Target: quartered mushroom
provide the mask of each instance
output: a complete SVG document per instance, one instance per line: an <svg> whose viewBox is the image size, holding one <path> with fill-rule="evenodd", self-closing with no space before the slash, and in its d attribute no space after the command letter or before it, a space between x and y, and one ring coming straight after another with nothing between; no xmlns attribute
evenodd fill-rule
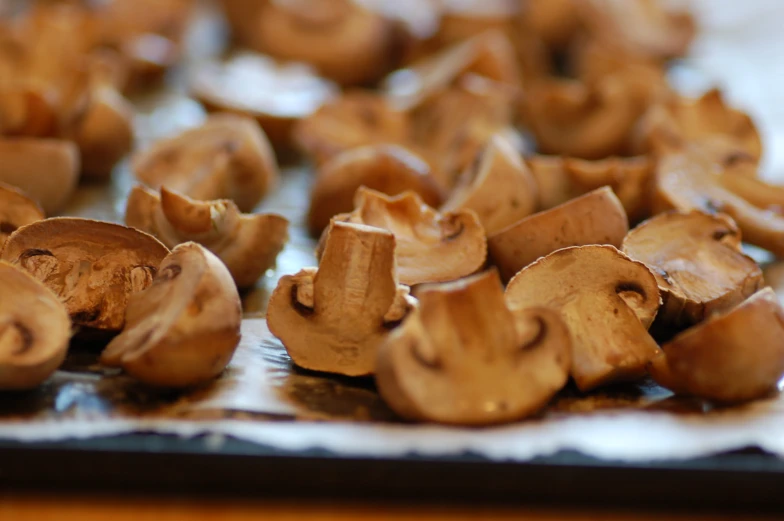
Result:
<svg viewBox="0 0 784 521"><path fill-rule="evenodd" d="M32 274L63 300L74 325L109 333L120 331L123 327L125 310L131 295L144 289L150 285L161 261L168 254L168 249L152 236L134 229L115 224L86 219L61 217L38 221L18 229L7 240L0 259Z"/></svg>
<svg viewBox="0 0 784 521"><path fill-rule="evenodd" d="M8 185L0 183L0 253L8 237L8 236L22 226L44 219L45 216L40 206L21 191Z"/></svg>
<svg viewBox="0 0 784 521"><path fill-rule="evenodd" d="M0 292L4 297L0 299L0 390L17 390L34 388L50 377L64 360L68 349L71 331L71 323L64 305L47 287L23 271L19 270L4 262L0 262Z"/></svg>
<svg viewBox="0 0 784 521"><path fill-rule="evenodd" d="M507 304L514 310L538 306L550 307L560 312L570 331L573 342L571 375L580 390L587 391L612 382L635 380L645 375L647 363L660 352L656 343L647 331L655 318L661 302L657 281L652 272L642 263L631 259L612 246L591 245L561 249L533 263L518 273L508 284L505 295Z"/></svg>
<svg viewBox="0 0 784 521"><path fill-rule="evenodd" d="M449 198L442 207L440 211L453 211L463 209L470 209L475 211L488 237L536 211L538 196L536 181L509 140L498 134L492 137L473 165L464 171Z"/></svg>
<svg viewBox="0 0 784 521"><path fill-rule="evenodd" d="M393 331L379 352L376 382L381 396L398 414L410 419L464 425L494 424L516 420L535 414L567 383L571 361L571 341L568 330L557 312L541 307L511 310L505 305L502 286L494 270L472 277L444 284L425 287L418 292L419 308L408 316L400 327Z"/></svg>
<svg viewBox="0 0 784 521"><path fill-rule="evenodd" d="M242 114L256 119L278 151L290 146L292 129L296 122L314 113L322 104L336 95L337 88L332 82L320 77L307 65L300 63L279 64L267 56L249 53L236 54L224 62L206 62L198 66L191 80L191 94L211 111L224 111Z"/></svg>
<svg viewBox="0 0 784 521"><path fill-rule="evenodd" d="M504 281L508 281L519 271L538 259L562 248L595 244L604 244L619 247L628 231L628 220L620 202L609 187L604 187L572 200L554 208L540 212L525 218L507 227L488 237L488 248L493 261L499 269Z"/></svg>
<svg viewBox="0 0 784 521"><path fill-rule="evenodd" d="M270 331L280 339L295 364L303 368L352 376L370 375L375 371L377 350L389 333L409 312L415 305L407 287L398 284L395 272L395 237L388 231L361 225L336 222L328 228L325 247L318 268L306 268L295 274L282 277L272 295L268 306L267 319Z"/></svg>
<svg viewBox="0 0 784 521"><path fill-rule="evenodd" d="M100 358L102 364L112 367L120 367L133 378L150 385L162 387L181 388L204 384L217 377L229 363L240 340L240 328L242 317L240 298L228 270L218 258L203 247L194 243L186 243L176 247L160 264L160 269L147 289L132 296L127 307L125 328L103 351Z"/></svg>
<svg viewBox="0 0 784 521"><path fill-rule="evenodd" d="M352 211L355 192L362 186L390 195L395 195L410 190L420 195L425 203L436 208L442 201L441 192L433 179L429 164L417 155L407 149L397 145L370 145L345 151L330 159L319 168L311 191L310 204L307 220L311 234L318 236L329 224L330 220L335 214Z"/></svg>
<svg viewBox="0 0 784 521"><path fill-rule="evenodd" d="M61 209L74 192L79 178L80 165L78 148L71 142L61 140L29 138L0 138L0 182L19 188L39 204L48 215L55 213Z"/></svg>
<svg viewBox="0 0 784 521"><path fill-rule="evenodd" d="M670 212L658 215L636 227L624 238L622 249L627 255L648 265L657 279L664 303L660 312L662 320L678 325L695 323L716 312L725 311L736 306L759 289L764 284L762 271L755 261L742 253L740 231L730 217L719 214L711 215L697 210L687 212Z"/></svg>
<svg viewBox="0 0 784 521"><path fill-rule="evenodd" d="M773 290L766 287L726 314L715 315L682 333L662 346L662 353L651 362L650 373L656 382L678 394L694 396L718 402L735 403L762 398L775 392L778 383L784 376L784 313Z"/></svg>
<svg viewBox="0 0 784 521"><path fill-rule="evenodd" d="M201 126L186 130L175 136L159 140L146 149L136 152L132 157L131 167L137 179L152 188L167 187L199 200L232 199L243 212L251 211L278 180L278 169L273 151L264 133L255 121L243 116L228 114L213 114Z"/></svg>
<svg viewBox="0 0 784 521"><path fill-rule="evenodd" d="M125 217L126 224L155 236L169 248L190 241L199 243L216 255L227 267L238 287L243 288L252 286L269 269L274 266L277 257L288 239L288 220L276 214L242 214L231 200L197 201L163 187L159 194L138 184L129 195Z"/></svg>
<svg viewBox="0 0 784 521"><path fill-rule="evenodd" d="M394 234L396 241L395 255L397 264L396 270L401 284L412 285L433 282L444 282L460 278L478 271L485 263L487 252L485 233L475 213L471 210L462 210L442 214L425 204L418 195L410 191L393 197L361 187L357 192L355 200L355 209L352 213L335 215L334 221L361 224L386 229ZM325 245L323 236L319 249Z"/></svg>

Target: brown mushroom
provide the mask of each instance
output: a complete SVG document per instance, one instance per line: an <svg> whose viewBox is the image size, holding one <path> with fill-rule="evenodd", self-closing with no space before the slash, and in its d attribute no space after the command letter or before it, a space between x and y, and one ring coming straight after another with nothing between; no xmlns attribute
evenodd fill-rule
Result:
<svg viewBox="0 0 784 521"><path fill-rule="evenodd" d="M538 36L550 48L560 50L567 47L581 27L581 19L574 0L527 0L521 12L525 26Z"/></svg>
<svg viewBox="0 0 784 521"><path fill-rule="evenodd" d="M440 190L431 176L431 170L429 164L412 152L400 146L394 145L370 145L345 151L328 160L318 171L312 189L307 220L310 232L315 236L320 235L335 214L352 211L354 195L358 188L362 186L390 195L395 195L410 190L420 195L425 203L431 206L438 206L442 199Z"/></svg>
<svg viewBox="0 0 784 521"><path fill-rule="evenodd" d="M450 197L440 211L452 211L462 209L470 209L476 212L487 235L490 236L536 211L538 195L536 181L509 140L498 134L493 136L479 156L476 163L464 171Z"/></svg>
<svg viewBox="0 0 784 521"><path fill-rule="evenodd" d="M484 231L475 213L471 210L463 210L441 214L426 205L418 195L409 191L393 197L363 187L358 190L355 199L355 209L352 213L335 215L333 221L363 224L388 230L394 234L396 241L395 253L398 277L402 284L411 285L433 282L443 282L457 279L476 272L485 264L487 249ZM323 251L325 236L323 236L318 249Z"/></svg>
<svg viewBox="0 0 784 521"><path fill-rule="evenodd" d="M9 235L22 226L44 219L45 216L40 206L21 191L11 186L0 183L0 252L2 252L3 247Z"/></svg>
<svg viewBox="0 0 784 521"><path fill-rule="evenodd" d="M125 372L140 381L153 386L180 388L204 384L217 377L230 361L240 340L240 327L242 318L240 297L228 271L218 258L197 243L186 243L176 247L160 264L160 269L147 289L132 296L127 307L125 329L103 351L100 360L105 366L122 367Z"/></svg>
<svg viewBox="0 0 784 521"><path fill-rule="evenodd" d="M253 117L260 124L276 150L287 149L291 144L292 130L295 122L311 115L325 102L336 95L336 86L331 82L316 75L307 65L295 63L278 64L268 57L250 53L242 53L233 56L224 62L206 62L198 66L191 81L190 92L211 111L226 111Z"/></svg>
<svg viewBox="0 0 784 521"><path fill-rule="evenodd" d="M650 367L651 376L661 385L679 394L694 396L718 402L735 403L762 398L776 391L778 382L784 377L784 313L773 290L766 288L752 296L734 309L722 315L715 315L682 333L662 346L662 353L653 360Z"/></svg>
<svg viewBox="0 0 784 521"><path fill-rule="evenodd" d="M280 339L295 364L303 368L352 376L370 375L375 371L377 350L392 328L400 322L416 303L408 295L408 288L398 284L395 274L395 237L388 231L361 225L336 222L328 228L324 252L318 268L306 268L295 274L282 277L272 295L268 306L267 319L270 331Z"/></svg>
<svg viewBox="0 0 784 521"><path fill-rule="evenodd" d="M125 218L126 224L155 236L169 248L190 241L197 242L215 254L227 267L238 287L243 288L253 286L266 271L274 266L277 257L288 239L288 220L276 214L241 214L235 203L229 200L199 202L161 186L160 195L138 184L129 195Z"/></svg>
<svg viewBox="0 0 784 521"><path fill-rule="evenodd" d="M521 271L509 282L506 291L506 301L510 308L515 309L542 306L559 310L571 333L573 344L571 375L580 390L587 391L609 383L638 379L645 375L647 363L660 352L656 343L647 331L654 319L661 302L656 278L644 264L631 259L612 246L594 245L564 248L538 260Z"/></svg>
<svg viewBox="0 0 784 521"><path fill-rule="evenodd" d="M50 215L59 211L74 192L79 178L79 150L72 142L52 139L22 138L0 138L0 182L19 188L41 205L44 211Z"/></svg>
<svg viewBox="0 0 784 521"><path fill-rule="evenodd" d="M0 390L16 390L34 388L50 377L64 360L69 346L71 323L64 305L48 288L28 274L0 261L0 294L5 295L0 300Z"/></svg>
<svg viewBox="0 0 784 521"><path fill-rule="evenodd" d="M139 231L119 225L86 219L61 217L38 221L18 229L7 240L1 256L2 260L28 272L41 281L63 300L74 325L110 333L119 331L123 328L126 304L131 295L144 289L150 285L160 263L168 252L167 248L153 237Z"/></svg>
<svg viewBox="0 0 784 521"><path fill-rule="evenodd" d="M544 308L508 309L504 301L503 290L496 273L492 270L469 278L425 288L418 292L420 306L389 337L379 351L376 381L381 396L400 415L411 419L453 424L478 425L514 421L531 415L542 409L567 382L571 363L571 341L568 330L557 312Z"/></svg>
<svg viewBox="0 0 784 521"><path fill-rule="evenodd" d="M510 32L512 23L520 12L520 2L511 2L507 0L477 0L472 1L443 2L443 12L441 18L441 23L436 37L441 44L449 44L460 42L489 30L496 30L500 32Z"/></svg>
<svg viewBox="0 0 784 521"><path fill-rule="evenodd" d="M199 127L186 130L178 135L158 141L148 148L135 153L132 157L132 168L138 180L153 188L159 188L164 185L198 200L232 199L243 212L250 212L278 180L278 170L273 151L264 133L255 121L246 117L229 114L213 114Z"/></svg>
<svg viewBox="0 0 784 521"><path fill-rule="evenodd" d="M58 121L58 115L47 90L33 85L21 85L5 84L0 87L0 134L7 136L50 137L56 133ZM13 70L3 71L9 77L17 72Z"/></svg>
<svg viewBox="0 0 784 521"><path fill-rule="evenodd" d="M626 236L623 242L622 251L634 259L646 263L656 276L664 302L660 313L663 320L678 325L695 323L716 312L725 311L735 306L754 293L763 285L762 271L754 260L742 253L740 231L730 218L721 214L711 215L695 210L690 212L670 212L659 215L639 225Z"/></svg>
<svg viewBox="0 0 784 521"><path fill-rule="evenodd" d="M604 187L572 200L554 208L540 212L525 218L488 237L488 247L491 257L500 270L503 280L507 281L522 269L538 259L562 248L595 244L604 244L620 247L625 235L628 231L628 219L619 200L609 187Z"/></svg>

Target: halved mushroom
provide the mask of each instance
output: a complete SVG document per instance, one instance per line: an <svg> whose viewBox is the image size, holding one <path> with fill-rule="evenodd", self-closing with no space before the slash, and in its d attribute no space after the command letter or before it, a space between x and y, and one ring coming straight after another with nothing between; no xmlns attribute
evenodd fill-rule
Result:
<svg viewBox="0 0 784 521"><path fill-rule="evenodd" d="M609 383L638 379L645 375L647 363L660 352L656 343L647 331L654 319L661 303L657 281L653 274L643 263L631 259L612 246L591 245L561 249L533 263L518 273L508 284L505 295L510 308L517 309L541 306L558 309L572 334L573 346L571 375L580 390L587 391Z"/></svg>
<svg viewBox="0 0 784 521"><path fill-rule="evenodd" d="M395 237L388 231L361 225L336 222L328 228L325 249L318 268L306 268L295 274L282 277L272 295L268 306L267 319L270 331L280 339L295 364L308 369L352 376L370 375L375 371L377 349L390 332L408 313L415 305L407 287L398 284L395 274Z"/></svg>
<svg viewBox="0 0 784 521"><path fill-rule="evenodd" d="M310 116L300 121L294 128L294 140L300 148L318 164L341 152L363 145L404 143L408 142L410 127L408 116L405 112L393 108L387 100L377 94L367 91L349 91L338 98L325 103Z"/></svg>
<svg viewBox="0 0 784 521"><path fill-rule="evenodd" d="M68 349L71 330L71 323L64 305L48 288L28 274L4 262L0 262L0 293L6 297L0 299L0 390L17 390L34 388L50 377L64 361Z"/></svg>
<svg viewBox="0 0 784 521"><path fill-rule="evenodd" d="M40 204L44 211L50 215L60 210L74 192L79 178L79 150L72 142L52 139L22 138L0 138L0 182L19 188Z"/></svg>
<svg viewBox="0 0 784 521"><path fill-rule="evenodd" d="M240 53L223 62L205 62L197 68L191 81L190 91L209 111L227 111L253 117L261 126L276 149L281 150L290 146L292 130L295 122L311 115L325 102L336 95L336 86L331 82L316 75L307 65L296 63L278 64L270 58L260 54Z"/></svg>
<svg viewBox="0 0 784 521"><path fill-rule="evenodd" d="M715 315L682 333L662 346L662 353L651 362L650 374L659 384L679 394L690 395L718 402L735 403L762 398L776 391L778 382L784 377L784 313L773 290L767 287L751 297L734 309L722 315Z"/></svg>
<svg viewBox="0 0 784 521"><path fill-rule="evenodd" d="M371 145L345 151L329 160L319 169L312 188L308 218L308 224L311 234L318 236L329 224L330 219L336 214L352 211L354 196L358 188L362 186L390 195L395 195L410 190L420 195L425 203L431 206L438 206L442 199L440 190L431 176L431 170L429 164L412 152L398 145Z"/></svg>
<svg viewBox="0 0 784 521"><path fill-rule="evenodd" d="M240 328L242 317L240 297L228 271L218 258L200 245L193 243L186 243L176 247L160 264L160 269L147 289L132 296L127 307L125 329L102 352L100 362L107 366L120 367L131 376L149 385L176 388L190 387L206 383L218 376L228 364L240 340Z"/></svg>
<svg viewBox="0 0 784 521"><path fill-rule="evenodd" d="M117 332L123 328L125 309L131 294L141 291L150 285L161 261L168 253L167 248L152 236L120 225L86 219L61 217L38 221L18 229L7 240L1 256L2 260L28 272L41 281L63 300L74 325L106 332Z"/></svg>
<svg viewBox="0 0 784 521"><path fill-rule="evenodd" d="M490 236L534 212L538 201L537 184L520 155L503 135L495 134L491 139L479 156L476 163L464 171L450 197L440 211L452 211L462 209L470 209L476 212L487 235Z"/></svg>
<svg viewBox="0 0 784 521"><path fill-rule="evenodd" d="M695 323L716 312L725 311L737 305L759 289L763 284L763 273L754 260L742 253L740 231L730 218L721 214L711 215L694 210L689 212L670 212L659 215L639 225L624 238L622 249L627 255L648 265L657 279L664 303L660 312L662 319L678 325Z"/></svg>
<svg viewBox="0 0 784 521"><path fill-rule="evenodd" d="M38 204L21 191L11 186L0 183L0 251L1 253L8 236L22 226L41 220L45 218L43 211Z"/></svg>
<svg viewBox="0 0 784 521"><path fill-rule="evenodd" d="M389 337L379 351L376 381L381 396L400 415L411 419L453 424L478 425L514 421L536 413L567 383L571 361L571 341L568 330L557 312L541 307L511 310L505 305L502 287L496 273L492 270L466 279L425 288L418 292L419 306Z"/></svg>
<svg viewBox="0 0 784 521"><path fill-rule="evenodd" d="M420 196L410 191L393 197L363 187L358 190L355 199L355 209L352 213L335 215L333 221L361 224L386 229L394 234L396 241L395 255L397 264L396 270L401 283L408 285L455 280L476 272L485 264L487 249L484 231L475 213L471 210L463 210L441 214L424 203ZM323 251L325 237L324 235L318 249Z"/></svg>
<svg viewBox="0 0 784 521"><path fill-rule="evenodd" d="M288 238L288 220L276 214L241 214L235 203L229 200L199 202L164 187L160 188L160 195L138 184L132 190L128 199L125 218L126 224L155 236L169 248L190 241L197 242L215 254L227 267L238 287L243 288L252 286L269 269L274 266L277 256L283 248Z"/></svg>
<svg viewBox="0 0 784 521"><path fill-rule="evenodd" d="M273 151L264 133L255 121L246 117L229 114L213 114L199 127L186 130L178 135L158 141L145 150L137 152L132 156L132 169L139 180L153 188L167 187L199 200L232 199L243 212L250 212L278 180L278 170Z"/></svg>
<svg viewBox="0 0 784 521"><path fill-rule="evenodd" d="M595 244L604 244L620 247L628 229L628 219L619 200L609 187L604 187L574 199L554 208L540 212L525 218L488 237L488 247L491 257L500 271L503 280L507 281L522 269L540 258L562 248Z"/></svg>

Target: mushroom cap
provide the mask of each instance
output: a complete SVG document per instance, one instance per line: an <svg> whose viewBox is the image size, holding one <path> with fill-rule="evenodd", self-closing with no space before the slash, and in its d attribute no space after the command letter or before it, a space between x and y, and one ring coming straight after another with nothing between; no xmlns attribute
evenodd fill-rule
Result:
<svg viewBox="0 0 784 521"><path fill-rule="evenodd" d="M42 282L63 301L74 324L92 329L113 332L121 330L124 324L126 306L131 295L144 289L150 285L161 261L168 253L167 248L152 236L134 229L115 224L86 219L61 217L46 219L21 227L9 237L2 252L1 259L29 273Z"/></svg>
<svg viewBox="0 0 784 521"><path fill-rule="evenodd" d="M639 378L645 374L647 364L660 350L647 332L656 315L661 302L656 278L644 264L633 260L612 246L591 245L565 248L552 253L523 269L509 283L505 293L507 305L513 309L542 306L559 310L570 331L573 341L573 352L571 374L580 390L586 391L608 383Z"/></svg>
<svg viewBox="0 0 784 521"><path fill-rule="evenodd" d="M341 214L334 217L333 222L350 222L389 230L395 236L396 244L395 252L397 276L402 284L411 285L454 280L476 272L485 264L487 249L484 231L475 213L471 210L463 210L441 214L426 205L418 195L409 191L393 197L362 187L356 192L355 209L351 214ZM320 251L324 242L322 237Z"/></svg>
<svg viewBox="0 0 784 521"><path fill-rule="evenodd" d="M408 288L398 285L395 275L395 238L389 231L357 224L334 222L327 231L325 246L318 269L307 268L293 275L282 276L271 297L267 312L267 319L270 331L280 339L295 364L308 369L354 376L370 375L375 371L377 349L392 329L405 315L413 305L407 296Z"/></svg>
<svg viewBox="0 0 784 521"><path fill-rule="evenodd" d="M28 274L4 262L0 262L0 294L13 296L13 298L0 298L0 390L12 390L27 389L35 387L47 379L61 364L65 358L68 348L71 330L71 323L64 305L48 288Z"/></svg>
<svg viewBox="0 0 784 521"><path fill-rule="evenodd" d="M274 154L264 133L255 121L247 117L231 114L213 114L200 126L156 142L146 149L132 155L131 167L138 180L155 189L163 185L199 200L232 199L242 211L251 211L271 188L276 184L279 176Z"/></svg>
<svg viewBox="0 0 784 521"><path fill-rule="evenodd" d="M662 354L653 360L650 369L651 376L660 384L680 394L687 394L719 402L733 403L757 399L776 391L778 383L784 375L784 313L773 290L767 287L725 314L711 316L701 323L687 330L662 346Z"/></svg>
<svg viewBox="0 0 784 521"><path fill-rule="evenodd" d="M11 186L0 183L0 252L2 252L3 247L9 235L15 231L20 227L45 218L43 211L38 204L21 191Z"/></svg>
<svg viewBox="0 0 784 521"><path fill-rule="evenodd" d="M620 201L609 187L603 187L553 208L526 217L488 237L488 248L492 259L498 267L504 280L509 280L519 271L538 259L564 247L598 244L608 244L619 248L628 230L628 220Z"/></svg>
<svg viewBox="0 0 784 521"><path fill-rule="evenodd" d="M308 218L308 225L311 233L317 236L328 226L331 218L337 214L351 211L354 206L354 194L362 186L390 195L395 195L410 190L420 195L425 203L431 206L438 206L441 201L441 192L432 177L429 164L412 152L400 146L394 145L369 145L348 150L335 156L322 165L319 169L312 188Z"/></svg>
<svg viewBox="0 0 784 521"><path fill-rule="evenodd" d="M228 270L218 258L203 247L195 243L186 243L176 247L162 262L153 282L146 290L132 295L127 307L125 330L106 347L101 356L101 363L108 366L120 366L132 377L153 386L182 388L203 384L218 376L230 361L239 342L242 316L240 299Z"/></svg>
<svg viewBox="0 0 784 521"><path fill-rule="evenodd" d="M758 290L763 284L762 271L755 261L741 252L741 232L730 218L721 214L712 215L696 210L688 212L670 212L659 215L637 226L624 238L622 249L627 255L648 265L656 277L665 303L660 312L664 320L678 324L698 322L713 313L733 308Z"/></svg>
<svg viewBox="0 0 784 521"><path fill-rule="evenodd" d="M571 359L571 343L568 330L557 312L541 307L509 311L504 302L503 290L496 272L490 271L454 282L426 287L417 292L421 305L390 336L380 350L376 380L381 396L396 412L408 418L454 424L489 424L515 420L536 413L567 383Z"/></svg>

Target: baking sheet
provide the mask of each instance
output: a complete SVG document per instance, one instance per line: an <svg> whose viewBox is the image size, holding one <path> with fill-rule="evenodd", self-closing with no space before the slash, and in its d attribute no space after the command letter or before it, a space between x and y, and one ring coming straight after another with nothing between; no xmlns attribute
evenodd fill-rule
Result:
<svg viewBox="0 0 784 521"><path fill-rule="evenodd" d="M310 175L306 166L286 166L281 186L258 210L279 212L292 221L292 240L280 257L277 267L243 298L248 317L243 324L243 341L225 374L210 387L186 393L151 390L114 371L99 367L95 349L75 345L63 368L39 390L0 397L0 438L27 441L85 438L135 432L199 435L231 436L285 450L324 448L341 455L400 456L413 452L425 455L459 454L468 451L496 460L524 460L572 449L597 458L632 461L684 459L753 446L784 458L784 398L776 397L741 407L713 410L694 400L678 398L651 383L622 386L585 396L567 388L540 417L514 425L471 430L400 422L378 397L371 379L352 380L315 374L292 367L280 343L270 335L263 318L265 301L280 275L314 264L313 243L302 227ZM779 34L784 5L774 0L760 0L743 2L704 0L691 2L702 27L691 57L673 71L674 80L683 91L696 91L716 83L724 88L732 102L752 112L767 143L763 174L774 179L784 174L784 136L784 105L779 84L784 75L784 63L777 59L784 44ZM187 68L172 76L173 89L137 98L139 145L199 122L205 116L199 105L185 97L182 80L187 74ZM121 222L125 195L133 183L125 163L116 170L112 185L82 186L67 213ZM221 30L212 17L202 17L197 23L189 63L219 50L213 43ZM767 281L784 295L784 267L773 263L766 270Z"/></svg>

